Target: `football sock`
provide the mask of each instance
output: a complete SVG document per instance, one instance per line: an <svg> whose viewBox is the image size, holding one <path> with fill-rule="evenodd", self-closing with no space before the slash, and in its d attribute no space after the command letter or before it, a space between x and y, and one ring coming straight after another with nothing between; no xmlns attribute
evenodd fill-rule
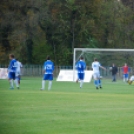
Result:
<svg viewBox="0 0 134 134"><path fill-rule="evenodd" d="M98 80L94 80L94 83L97 88L98 86Z"/></svg>
<svg viewBox="0 0 134 134"><path fill-rule="evenodd" d="M48 90L50 90L52 85L52 81L49 81Z"/></svg>
<svg viewBox="0 0 134 134"><path fill-rule="evenodd" d="M14 79L14 83L16 84L16 87L19 87L19 84L17 79L15 81Z"/></svg>
<svg viewBox="0 0 134 134"><path fill-rule="evenodd" d="M83 85L83 80L81 80L80 83L80 89Z"/></svg>
<svg viewBox="0 0 134 134"><path fill-rule="evenodd" d="M13 89L13 80L8 80L10 81L10 85Z"/></svg>
<svg viewBox="0 0 134 134"><path fill-rule="evenodd" d="M98 80L99 86L101 86L101 80L100 79Z"/></svg>
<svg viewBox="0 0 134 134"><path fill-rule="evenodd" d="M45 82L46 81L42 80L42 89L46 88L45 87Z"/></svg>

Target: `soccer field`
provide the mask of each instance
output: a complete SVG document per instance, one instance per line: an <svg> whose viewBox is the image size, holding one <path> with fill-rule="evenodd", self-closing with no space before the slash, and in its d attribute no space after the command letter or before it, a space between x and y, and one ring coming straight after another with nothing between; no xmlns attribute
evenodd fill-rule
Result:
<svg viewBox="0 0 134 134"><path fill-rule="evenodd" d="M9 85L7 80L0 80L0 134L130 134L134 133L134 85L129 85L122 81L118 81L112 84L111 80L102 80L103 84L103 88L98 90L95 89L93 82L89 83L84 83L83 87L84 88L80 89L78 84L71 82L58 82L54 81L52 87L51 91L46 90L44 91L40 91L41 85L41 78L34 77L36 78L22 78L21 82L21 86L20 90L16 89L12 90L9 90Z"/></svg>

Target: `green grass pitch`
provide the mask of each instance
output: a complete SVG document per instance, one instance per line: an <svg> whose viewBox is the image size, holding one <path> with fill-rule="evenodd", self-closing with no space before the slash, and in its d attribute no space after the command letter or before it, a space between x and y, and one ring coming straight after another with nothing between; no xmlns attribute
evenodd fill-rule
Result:
<svg viewBox="0 0 134 134"><path fill-rule="evenodd" d="M71 82L59 82L53 81L52 90L50 91L46 90L44 91L40 91L41 85L41 78L34 77L32 78L27 78L23 77L21 81L21 86L20 90L16 89L12 90L9 90L9 84L7 80L0 80L0 134L133 134L134 132L134 85L129 85L120 80L114 83L110 80L102 79L103 89L96 90L94 86L93 81L90 83L84 83L83 87L84 88L80 89L78 84Z"/></svg>

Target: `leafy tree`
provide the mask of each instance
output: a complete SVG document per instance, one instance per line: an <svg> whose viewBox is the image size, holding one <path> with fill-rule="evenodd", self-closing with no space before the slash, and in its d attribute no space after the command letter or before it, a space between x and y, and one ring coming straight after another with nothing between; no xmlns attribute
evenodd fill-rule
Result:
<svg viewBox="0 0 134 134"><path fill-rule="evenodd" d="M56 65L72 65L73 47L80 47L117 48L134 48L134 25L133 21L134 16L133 12L132 1L128 1L128 2L124 0L120 1L114 0L92 0L88 1L78 0L27 0L21 0L17 1L13 0L1 0L0 7L0 63L7 63L8 59L7 53L13 53L25 64L41 64L44 60L47 55L51 55L52 59Z"/></svg>

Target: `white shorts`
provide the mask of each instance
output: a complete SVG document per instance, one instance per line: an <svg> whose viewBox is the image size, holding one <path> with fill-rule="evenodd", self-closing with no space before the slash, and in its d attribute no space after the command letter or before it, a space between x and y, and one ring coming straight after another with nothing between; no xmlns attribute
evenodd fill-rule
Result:
<svg viewBox="0 0 134 134"><path fill-rule="evenodd" d="M19 71L15 73L16 78L17 77L21 75Z"/></svg>
<svg viewBox="0 0 134 134"><path fill-rule="evenodd" d="M130 81L134 81L134 76L131 76L130 79Z"/></svg>
<svg viewBox="0 0 134 134"><path fill-rule="evenodd" d="M100 73L93 73L93 78L95 79L99 79L100 77Z"/></svg>

